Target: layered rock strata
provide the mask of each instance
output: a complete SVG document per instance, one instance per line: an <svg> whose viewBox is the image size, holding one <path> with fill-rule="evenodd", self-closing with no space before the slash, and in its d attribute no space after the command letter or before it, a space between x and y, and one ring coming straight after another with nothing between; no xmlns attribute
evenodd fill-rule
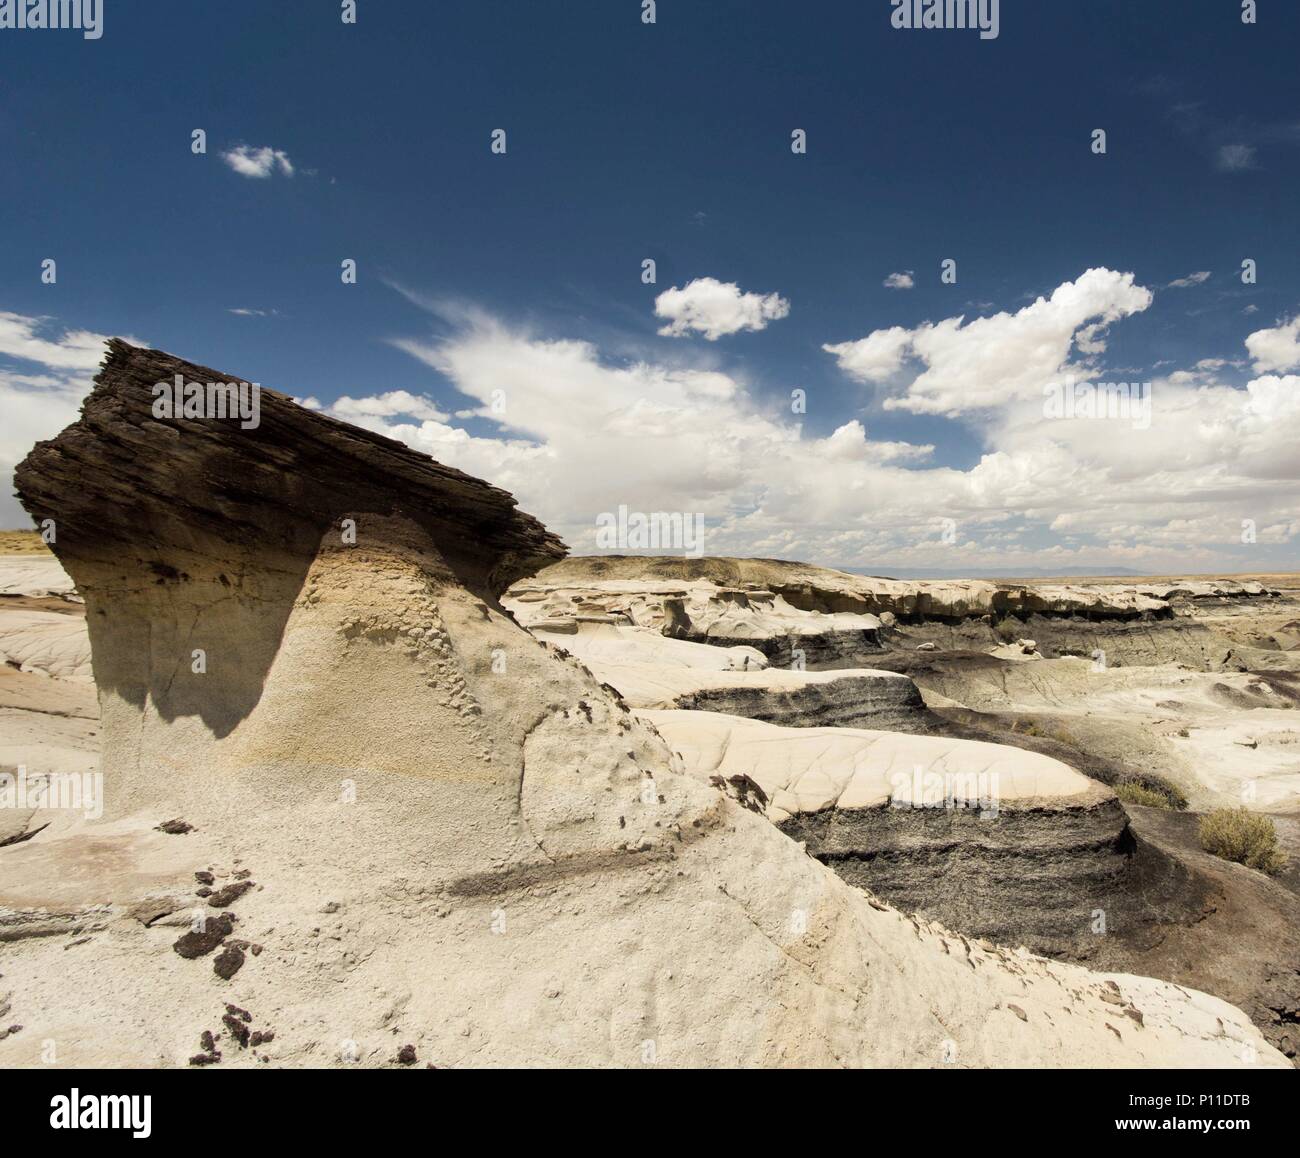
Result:
<svg viewBox="0 0 1300 1158"><path fill-rule="evenodd" d="M32 452L17 474L28 511L59 523L56 551L85 597L103 718L106 815L103 824L67 823L0 850L0 931L8 931L4 999L25 1031L0 1042L0 1064L35 1064L42 1040L57 1039L63 1064L185 1064L225 1001L274 1020L273 1061L294 1065L393 1064L394 1041L409 1042L419 1058L441 1065L1285 1065L1240 1012L1217 998L1145 978L1100 974L991 948L907 917L853 888L728 794L674 770L666 743L584 671L520 630L495 601L503 586L559 553L559 543L497 490L394 444L262 394L262 426L150 417L150 385L160 380L228 381L228 376L116 342L78 423ZM234 1044L221 1065L255 1065L257 1054Z"/></svg>

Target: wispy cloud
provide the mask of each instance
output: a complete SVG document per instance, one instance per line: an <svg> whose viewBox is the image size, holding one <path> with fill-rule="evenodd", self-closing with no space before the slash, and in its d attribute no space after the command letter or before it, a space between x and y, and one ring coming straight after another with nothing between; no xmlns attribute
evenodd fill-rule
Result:
<svg viewBox="0 0 1300 1158"><path fill-rule="evenodd" d="M1260 169L1260 148L1270 146L1293 147L1300 146L1300 121L1259 121L1241 117L1225 118L1207 109L1203 102L1185 100L1170 104L1167 115L1181 134L1203 150L1218 172L1239 173ZM1176 87L1170 82L1163 89L1147 89L1159 98L1168 98Z"/></svg>
<svg viewBox="0 0 1300 1158"><path fill-rule="evenodd" d="M1175 279L1167 284L1165 288L1188 288L1200 285L1209 280L1212 275L1210 271L1198 271L1183 277Z"/></svg>
<svg viewBox="0 0 1300 1158"><path fill-rule="evenodd" d="M1221 171L1230 172L1240 172L1256 168L1256 148L1252 145L1240 143L1221 145L1216 153L1216 165Z"/></svg>
<svg viewBox="0 0 1300 1158"><path fill-rule="evenodd" d="M893 272L887 276L882 284L887 288L896 289L912 289L914 285L914 271L909 270L901 272Z"/></svg>

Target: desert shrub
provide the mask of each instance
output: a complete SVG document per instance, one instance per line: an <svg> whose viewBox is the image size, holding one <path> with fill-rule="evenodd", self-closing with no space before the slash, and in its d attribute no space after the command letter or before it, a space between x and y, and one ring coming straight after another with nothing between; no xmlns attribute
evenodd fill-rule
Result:
<svg viewBox="0 0 1300 1158"><path fill-rule="evenodd" d="M1124 802L1155 808L1170 809L1175 806L1167 795L1157 790L1135 781L1127 781L1116 785L1115 790L1117 796Z"/></svg>
<svg viewBox="0 0 1300 1158"><path fill-rule="evenodd" d="M1020 636L1022 628L1018 623L1010 619L1004 619L993 625L992 629L995 635L1005 643L1015 642Z"/></svg>
<svg viewBox="0 0 1300 1158"><path fill-rule="evenodd" d="M1286 855L1279 849L1274 821L1269 817L1240 807L1216 809L1202 817L1199 827L1199 838L1203 849L1220 857L1266 873L1276 873L1284 867L1287 861Z"/></svg>

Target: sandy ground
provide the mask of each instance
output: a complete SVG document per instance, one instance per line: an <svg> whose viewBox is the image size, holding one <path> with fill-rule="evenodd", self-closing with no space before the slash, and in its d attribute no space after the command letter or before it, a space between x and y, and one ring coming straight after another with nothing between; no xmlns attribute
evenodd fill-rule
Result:
<svg viewBox="0 0 1300 1158"><path fill-rule="evenodd" d="M49 554L48 549L42 540L39 532L28 530L0 530L0 555Z"/></svg>
<svg viewBox="0 0 1300 1158"><path fill-rule="evenodd" d="M1275 812L1283 822L1284 843L1295 847L1300 827L1288 819L1300 809L1300 709L1286 676L1291 668L1285 624L1300 613L1286 598L1247 606L1210 604L1189 607L1186 618L1231 642L1263 647L1277 661L1269 677L1253 671L1198 671L1174 663L1112 667L1096 672L1084 658L1035 658L1024 653L998 658L1008 645L992 639L979 664L944 663L947 651L926 652L933 671L913 674L935 704L954 705L977 713L992 725L1067 738L1053 760L1021 754L1034 798L1041 795L1043 776L1063 778L1053 791L1073 790L1087 783L1067 767L1069 746L1085 747L1166 779L1184 789L1194 809L1242 797L1244 785L1252 785L1248 806ZM5 661L0 671L0 767L25 766L31 772L96 770L98 766L99 730L98 709L86 665L81 605L71 602L48 553L32 550L34 534L18 538L0 580L0 648ZM76 839L76 833L54 832L10 849L12 863L32 861L22 878L46 883L46 892L25 896L25 905L69 908L68 889L103 893L96 881L122 886L124 896L134 896L151 883L169 887L200 863L222 869L230 850L208 852L197 840L178 861L181 844L152 830L109 831L66 876L70 861L57 857L61 841ZM160 961L178 975L175 991L164 984L158 992L177 1005L170 1023L184 1022L191 1010L182 997L184 967L166 950L167 925L149 923L96 940L103 975L128 974L140 939L162 945ZM757 778L799 771L798 791L807 796L819 779L833 779L835 744L874 734L824 728L786 735L786 743L801 752L815 748L817 760L832 762L823 771L812 761L807 769L772 745L755 755L769 759ZM331 927L339 923L312 916L303 928L301 915L250 900L252 928L266 939L272 958L287 970L303 963L303 942L287 937L316 937L319 925ZM71 940L50 937L30 941L25 964L10 975L10 982L34 981L45 971L87 954L80 928L59 929ZM1264 897L1272 905L1260 920L1289 919L1290 904L1260 892L1242 870L1205 859L1241 908L1256 909ZM317 1016L317 976L302 990L256 990L258 1008L275 1008L287 1025L297 1018L305 1027ZM1208 1004L1204 1013L1170 1013L1184 1040L1148 1057L1167 1065L1218 1047L1186 1035L1186 1027L1224 1017L1221 1007ZM1144 817L1149 810L1136 810L1153 838L1194 857L1194 812ZM1150 972L1163 976L1179 975L1180 959L1206 953L1205 945L1191 933L1166 939L1150 952ZM368 962L363 924L346 920L330 936L341 940L342 963L328 966L341 980ZM104 1038L75 1056L103 1064L138 1064L151 1060L134 1048L130 1035ZM1173 993L1156 982L1128 976L1121 979L1128 1000L1141 1001L1153 1026ZM669 684L695 665L696 647L665 640L660 648ZM911 768L918 744L940 743L878 732L872 742L898 751L892 763ZM1039 989L1052 985L1092 985L1105 975L1044 972L1046 965L1024 964L1030 974L1044 973ZM194 1045L180 1036L158 1044L151 1061L176 1065ZM289 1064L329 1064L325 1050L310 1043L282 1056ZM397 1021L436 1020L434 1007L409 994L396 1000L411 1004ZM652 713L691 722L711 736L725 720L707 713ZM733 663L718 647L719 671L705 671L703 682L737 680ZM134 866L129 879L119 880L117 840L130 847ZM1232 959L1232 938L1221 938L1225 975L1243 967ZM760 737L772 727L742 720L729 726ZM710 744L738 759L741 746L728 737ZM145 1030L149 1014L143 1009L132 1012L134 1032ZM24 1013L35 1021L60 1011L29 1007ZM500 1055L473 1052L467 1045L466 1064ZM753 671L757 683L791 674ZM60 1038L79 1040L70 1023L60 1027ZM366 1057L379 1064L388 1057L384 1046ZM1294 881L1286 875L1272 889L1294 890ZM1049 996L1041 1006L1048 1021L1056 1009ZM100 1018L93 1002L76 1016ZM39 872L40 858L50 857L51 873ZM673 720L665 720L660 727L672 741ZM0 825L0 848L13 835ZM372 984L387 984L388 973L376 973ZM904 635L900 646L915 648L916 639ZM422 964L412 959L408 971L418 976ZM344 1026L333 1035L342 1039L355 1030ZM280 886L286 894L298 889L286 880ZM951 936L939 930L935 935L947 946ZM1120 1032L1108 1022L1103 1037ZM1278 936L1296 939L1290 927ZM15 818L20 832L27 818ZM261 879L276 881L269 869ZM628 937L643 935L629 926ZM505 974L493 983L507 985ZM1081 1056L1078 1064L1096 1064Z"/></svg>

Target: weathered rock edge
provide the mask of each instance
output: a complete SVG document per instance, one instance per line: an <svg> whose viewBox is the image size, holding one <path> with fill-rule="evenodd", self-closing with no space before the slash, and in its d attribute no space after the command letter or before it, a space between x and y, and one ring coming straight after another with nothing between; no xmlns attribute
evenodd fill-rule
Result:
<svg viewBox="0 0 1300 1158"><path fill-rule="evenodd" d="M189 544L205 531L262 550L272 543L312 556L328 526L356 511L406 515L427 530L462 583L478 594L496 597L513 582L566 555L565 544L535 518L520 511L510 493L440 463L402 443L299 406L286 394L260 389L260 426L245 431L235 419L153 417L153 386L181 374L186 382L206 383L240 381L215 370L113 338L79 420L51 440L38 443L14 472L18 496L35 519L56 519L58 556L66 560L98 556L125 545L147 554L154 542Z"/></svg>

